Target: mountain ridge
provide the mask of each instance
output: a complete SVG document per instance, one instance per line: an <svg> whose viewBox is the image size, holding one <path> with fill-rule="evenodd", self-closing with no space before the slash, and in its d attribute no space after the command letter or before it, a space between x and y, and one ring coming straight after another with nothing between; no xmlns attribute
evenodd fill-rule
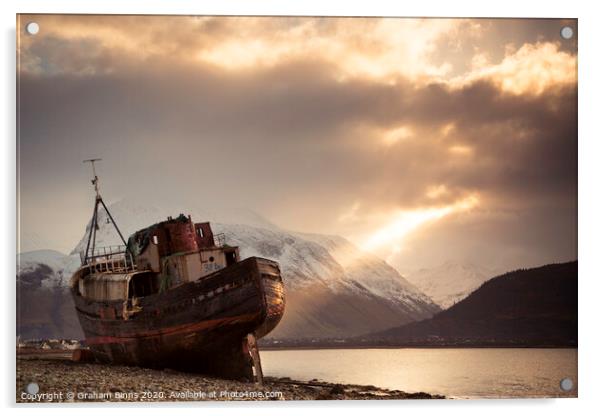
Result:
<svg viewBox="0 0 602 416"><path fill-rule="evenodd" d="M577 283L578 265L577 261L561 263L555 263L528 269L520 269L497 276L485 282L465 299L428 319L368 334L361 338L383 343L398 345L466 345L577 346Z"/></svg>
<svg viewBox="0 0 602 416"><path fill-rule="evenodd" d="M465 298L475 290L483 283L496 275L495 270L468 262L463 262L448 260L437 266L430 268L423 268L410 273L406 274L406 278L430 298L443 309L448 308Z"/></svg>

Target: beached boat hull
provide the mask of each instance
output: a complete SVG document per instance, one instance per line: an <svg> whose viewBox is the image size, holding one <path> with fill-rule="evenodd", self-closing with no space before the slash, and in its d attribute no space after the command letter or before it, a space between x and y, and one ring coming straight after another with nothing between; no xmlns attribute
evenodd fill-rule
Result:
<svg viewBox="0 0 602 416"><path fill-rule="evenodd" d="M253 337L260 338L266 335L278 324L284 312L284 291L278 263L266 259L251 257L195 281L189 282L161 293L124 301L92 301L81 296L75 285L72 290L78 316L86 338L86 344L99 362L158 368L168 368L212 374L229 378L253 378L253 366L248 364L251 356L247 350L249 342L254 343Z"/></svg>

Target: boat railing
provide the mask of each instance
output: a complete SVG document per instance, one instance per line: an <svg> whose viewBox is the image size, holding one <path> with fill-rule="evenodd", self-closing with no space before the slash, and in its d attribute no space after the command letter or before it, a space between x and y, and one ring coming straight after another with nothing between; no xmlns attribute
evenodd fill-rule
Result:
<svg viewBox="0 0 602 416"><path fill-rule="evenodd" d="M214 235L214 243L216 247L224 247L226 244L226 237L224 233L219 233Z"/></svg>
<svg viewBox="0 0 602 416"><path fill-rule="evenodd" d="M98 247L88 251L87 257L85 252L80 252L80 258L82 267L86 266L90 268L90 273L100 273L104 272L123 273L131 272L136 270L136 265L130 251L123 245L118 245L114 246L110 246Z"/></svg>

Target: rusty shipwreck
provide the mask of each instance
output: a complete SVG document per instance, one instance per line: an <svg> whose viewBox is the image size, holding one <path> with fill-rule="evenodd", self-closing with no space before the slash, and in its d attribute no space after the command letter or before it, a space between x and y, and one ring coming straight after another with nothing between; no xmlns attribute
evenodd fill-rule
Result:
<svg viewBox="0 0 602 416"><path fill-rule="evenodd" d="M71 289L77 314L89 348L86 355L99 362L198 372L234 379L261 380L261 366L256 341L274 329L283 315L285 302L283 285L278 262L256 257L240 260L238 247L226 245L223 235L214 235L208 222L194 223L190 216L180 215L137 231L125 240L100 195L94 164L95 160L91 160L94 174L92 182L97 193L85 252L81 253L81 266L72 276ZM96 247L98 209L104 209L123 243L119 246Z"/></svg>

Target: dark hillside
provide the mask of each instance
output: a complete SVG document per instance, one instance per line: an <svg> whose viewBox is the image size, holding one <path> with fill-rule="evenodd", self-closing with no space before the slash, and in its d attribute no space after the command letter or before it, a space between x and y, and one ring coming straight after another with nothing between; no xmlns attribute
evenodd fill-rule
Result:
<svg viewBox="0 0 602 416"><path fill-rule="evenodd" d="M465 299L448 309L439 313L430 319L412 323L363 337L380 343L404 345L408 344L447 345L452 344L503 345L518 345L533 346L538 345L577 346L577 261L560 264L554 264L532 269L514 271L489 280Z"/></svg>

